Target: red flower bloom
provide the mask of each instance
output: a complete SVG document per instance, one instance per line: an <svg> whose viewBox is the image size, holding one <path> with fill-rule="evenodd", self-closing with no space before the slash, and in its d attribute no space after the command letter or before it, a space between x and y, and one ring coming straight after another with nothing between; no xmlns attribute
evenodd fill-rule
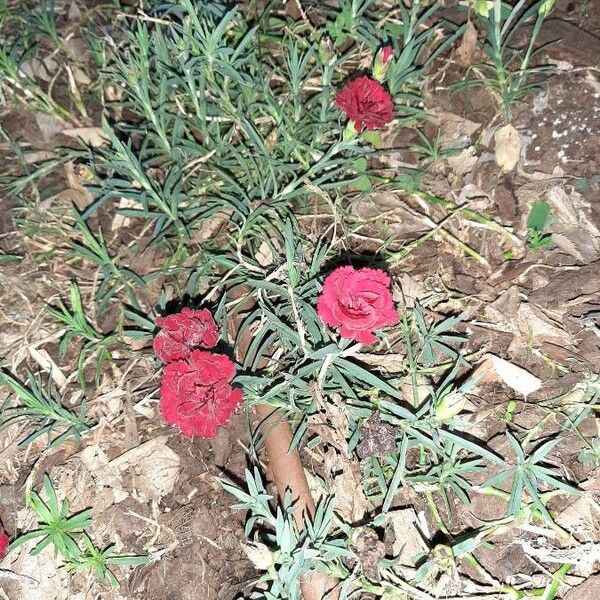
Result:
<svg viewBox="0 0 600 600"><path fill-rule="evenodd" d="M336 98L336 104L355 124L356 131L361 131L365 126L370 130L382 127L394 119L394 108L391 96L380 83L367 76L361 76L351 81L338 91Z"/></svg>
<svg viewBox="0 0 600 600"><path fill-rule="evenodd" d="M186 307L179 313L156 319L156 325L163 329L154 337L154 352L160 360L166 363L187 358L190 354L191 350L195 348L211 348L216 345L219 337L217 327L212 315L207 309L195 310Z"/></svg>
<svg viewBox="0 0 600 600"><path fill-rule="evenodd" d="M231 415L243 399L242 389L231 387L230 383L235 374L235 366L228 356L200 350L192 350L187 359L169 363L165 368L161 386L160 410L165 420L170 424L178 427L183 435L211 438L216 435L217 427L227 424Z"/></svg>
<svg viewBox="0 0 600 600"><path fill-rule="evenodd" d="M322 320L327 324L334 327L340 327L340 335L344 338L352 339L365 344L372 344L377 340L372 331L381 327L395 325L399 321L390 290L390 278L384 271L368 268L355 269L352 265L336 268L325 280L322 293L317 303L317 311Z"/></svg>
<svg viewBox="0 0 600 600"><path fill-rule="evenodd" d="M4 559L8 551L8 548L10 544L10 539L7 534L3 530L0 524L0 561Z"/></svg>

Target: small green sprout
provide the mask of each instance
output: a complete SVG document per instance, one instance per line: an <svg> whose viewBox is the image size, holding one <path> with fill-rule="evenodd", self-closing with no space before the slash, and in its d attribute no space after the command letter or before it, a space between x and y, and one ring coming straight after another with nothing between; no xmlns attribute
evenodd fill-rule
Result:
<svg viewBox="0 0 600 600"><path fill-rule="evenodd" d="M537 201L532 206L527 220L528 242L529 247L534 251L549 248L552 244L552 236L547 230L553 219L550 206L547 202L541 201Z"/></svg>

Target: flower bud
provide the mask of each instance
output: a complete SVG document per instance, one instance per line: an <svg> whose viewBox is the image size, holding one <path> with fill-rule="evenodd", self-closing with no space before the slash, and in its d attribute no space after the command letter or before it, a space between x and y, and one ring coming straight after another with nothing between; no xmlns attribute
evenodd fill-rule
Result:
<svg viewBox="0 0 600 600"><path fill-rule="evenodd" d="M357 128L356 130L355 122L350 120L351 121L348 121L346 126L343 132L343 139L344 141L348 141L356 137L358 133Z"/></svg>
<svg viewBox="0 0 600 600"><path fill-rule="evenodd" d="M546 0L540 5L539 10L539 15L544 18L545 18L549 15L553 8L555 3L555 0Z"/></svg>
<svg viewBox="0 0 600 600"><path fill-rule="evenodd" d="M480 16L485 18L489 18L489 14L491 9L493 8L494 4L493 0L471 0L471 7L474 12Z"/></svg>
<svg viewBox="0 0 600 600"><path fill-rule="evenodd" d="M393 49L391 45L386 45L379 50L376 56L373 69L373 76L377 81L382 82L384 81L388 66L393 57Z"/></svg>
<svg viewBox="0 0 600 600"><path fill-rule="evenodd" d="M277 553L272 553L265 544L258 542L254 542L249 544L241 544L243 550L256 569L267 571L273 567L276 563Z"/></svg>
<svg viewBox="0 0 600 600"><path fill-rule="evenodd" d="M459 392L452 392L445 395L440 402L435 408L435 416L437 420L444 423L450 421L462 411L466 403L467 399L465 395Z"/></svg>
<svg viewBox="0 0 600 600"><path fill-rule="evenodd" d="M320 41L319 46L318 54L321 61L324 65L330 65L334 63L336 57L333 49L333 45L331 39L327 36L323 36Z"/></svg>

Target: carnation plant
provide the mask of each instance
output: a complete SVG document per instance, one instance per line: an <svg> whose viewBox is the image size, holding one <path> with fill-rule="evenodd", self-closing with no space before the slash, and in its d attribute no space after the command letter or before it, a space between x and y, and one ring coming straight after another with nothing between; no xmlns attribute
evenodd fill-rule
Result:
<svg viewBox="0 0 600 600"><path fill-rule="evenodd" d="M439 5L423 10L417 1L410 10L402 9L401 25L379 32L370 25L371 3L347 3L326 28L333 40L304 21L286 23L266 16L251 27L235 9L198 9L188 0L162 3L152 17L107 43L107 78L122 90L120 103L139 118L132 124L106 126L111 145L94 158L95 180L90 188L97 198L82 218L107 208L112 197L126 198L131 207L120 211L126 217L151 219L153 245L188 248L199 238L203 248L180 293L195 303L160 315L154 328L135 306L127 314L146 334L154 333L154 350L161 364L160 413L185 436L212 437L235 416L238 406L269 405L294 425L292 447L317 446L323 441L310 427L310 418L343 403L349 426L341 440L344 452L360 454L363 494L382 516L389 512L401 485L423 493L442 532L449 531L432 495L439 490L449 511L454 498L466 504L476 492L468 476L504 459L464 434L459 415L475 382L458 380L466 368L454 317L433 323L419 305L409 312L399 303L387 265L370 258L350 260L344 251L344 197L367 177L372 137L400 117L423 67L450 38L424 27ZM266 573L256 597L297 598L299 575L324 569L343 580L346 590L369 586L356 578L341 558L353 561L352 538L355 525L338 517L332 498L301 529L291 517L294 507L286 501L276 509L257 475L247 477L248 492L225 484L249 512L248 535L260 524L254 548ZM105 272L112 294L129 293L139 284L110 257ZM314 236L303 230L299 220L316 207L331 215L331 226ZM401 348L406 352L402 367L390 374L363 359L366 353L380 358ZM363 444L373 426L384 432L385 450ZM357 73L351 61L370 52L372 72ZM469 558L483 534L460 552ZM255 434L250 447L251 457L260 448L261 438ZM177 276L186 255L169 266ZM508 502L507 520L519 517ZM539 517L547 516L539 504L532 508ZM425 575L418 574L413 585L421 585ZM348 50L339 51L344 36Z"/></svg>
<svg viewBox="0 0 600 600"><path fill-rule="evenodd" d="M498 93L500 105L505 122L510 122L513 108L527 92L539 85L540 81L552 71L552 67L545 65L531 66L531 61L536 51L535 45L545 19L550 15L555 0L540 0L532 3L527 0L520 0L513 6L498 0L470 0L466 3L478 17L478 21L486 33L486 43L483 49L491 62L476 66L477 77L467 79L458 87L463 88L483 86L488 87ZM524 49L512 47L515 36L528 21L533 21L533 29L527 40L527 45Z"/></svg>
<svg viewBox="0 0 600 600"><path fill-rule="evenodd" d="M247 513L246 534L254 538L245 548L263 574L251 598L298 599L300 577L324 570L340 581L341 598L366 592L389 598L416 590L419 595L455 559L478 565L472 553L501 527L524 517L554 523L546 504L555 493L576 493L546 462L552 443L531 449L526 441L509 436L518 464L503 469L505 459L471 436L461 414L477 381L465 376L469 366L455 317L432 319L421 305L406 308L386 256L353 256L348 245L347 200L381 182L401 187L402 179L385 180L372 172L371 159L384 131L399 120L422 118L419 93L424 69L461 34L461 28L429 26L441 3L399 3L398 15L379 28L374 25L387 14L369 0L343 1L336 11L321 6L325 24L317 29L307 17L294 22L270 5L250 23L238 8L189 0L152 2L144 19L115 21L115 31L92 42L104 58L102 81L113 90L103 125L109 143L88 153L66 153L86 165L86 187L95 200L81 213L73 212L73 235L68 262L95 266L98 276L94 293L99 315L110 306L121 312L116 330L104 336L85 315L77 286L72 286L70 307L62 304L50 312L67 329L62 345L82 337L81 370L88 356L111 360L111 346L122 334L152 342L159 379L159 416L184 437L213 438L234 419L250 418L253 405L268 406L294 427L290 450L330 444L359 466L359 489L370 509L367 526L342 515L332 491L322 481L322 498L313 514L299 517L289 493L278 503L267 491L258 469L246 473L245 489L223 482ZM376 565L381 587L361 569L355 540L363 527L384 527L403 486L423 497L441 534L449 538L420 555L410 582L400 577L393 560L383 559ZM40 537L37 548L53 543L71 571L90 569L114 583L110 565L135 564L138 557L121 557L96 547L84 530L90 525L89 511L68 517L68 505L59 506L49 478L44 480L48 503L33 492L31 505L40 518L40 527L17 540L14 547ZM47 432L55 444L88 432L84 403L79 413L67 409L56 395L45 392L33 377L26 386L6 372L0 378L21 399L6 412L13 419L27 419L38 427L34 437ZM115 211L143 231L162 264L142 278L128 263L127 254L109 250L103 231L90 218ZM479 492L506 499L506 516L452 541L447 523L456 501L466 504ZM511 35L522 21L495 4L490 22L491 58L504 60ZM509 106L526 88L530 50L520 68L504 80L502 94ZM334 442L310 425L318 417L327 420L335 411L343 415L344 427L337 426ZM249 460L255 462L265 436L250 422ZM491 467L501 471L477 487L470 476ZM7 61L13 93L22 92L18 67ZM546 18L551 2L536 3L538 20ZM162 287L162 295L149 307L148 292ZM464 214L487 226L490 222L464 207ZM496 75L506 74L505 63L493 62ZM458 211L458 206L440 199L441 206ZM496 488L512 479L511 492ZM409 253L419 240L400 252Z"/></svg>

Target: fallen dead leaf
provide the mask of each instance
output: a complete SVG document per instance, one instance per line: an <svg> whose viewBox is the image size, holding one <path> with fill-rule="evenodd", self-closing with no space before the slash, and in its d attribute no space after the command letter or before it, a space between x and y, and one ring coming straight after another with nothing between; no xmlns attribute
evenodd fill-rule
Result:
<svg viewBox="0 0 600 600"><path fill-rule="evenodd" d="M178 455L166 445L167 436L159 436L124 453L111 461L109 465L117 469L122 473L127 473L132 479L132 487L138 499L143 502L147 502L151 500L158 501L164 496L172 491L179 475L181 461Z"/></svg>
<svg viewBox="0 0 600 600"><path fill-rule="evenodd" d="M472 373L472 378L479 383L487 383L496 381L500 381L521 395L526 396L538 390L542 384L541 380L522 368L491 353L487 353L482 357L482 361Z"/></svg>
<svg viewBox="0 0 600 600"><path fill-rule="evenodd" d="M80 460L89 472L96 485L101 489L110 489L112 496L112 500L111 504L115 504L124 500L129 494L124 488L121 472L115 465L111 464L108 458L104 452L98 445L94 444L84 449L79 455Z"/></svg>
<svg viewBox="0 0 600 600"><path fill-rule="evenodd" d="M459 64L464 67L468 67L474 64L477 60L479 53L480 53L478 41L478 32L473 22L469 19L467 22L462 38L461 42L456 50L456 59Z"/></svg>
<svg viewBox="0 0 600 600"><path fill-rule="evenodd" d="M522 148L522 141L519 134L513 125L508 124L497 129L494 135L495 147L495 156L496 162L503 172L508 172L513 170L519 161Z"/></svg>
<svg viewBox="0 0 600 600"><path fill-rule="evenodd" d="M360 469L357 463L341 456L331 447L325 456L325 464L328 473L333 474L333 480L331 484L332 492L335 499L335 509L347 523L355 523L362 520L368 508L368 501L363 491Z"/></svg>
<svg viewBox="0 0 600 600"><path fill-rule="evenodd" d="M127 228L131 222L131 218L119 213L118 210L129 209L139 207L138 203L131 199L123 197L121 197L119 201L118 208L114 215L111 225L111 231L116 231L122 228Z"/></svg>
<svg viewBox="0 0 600 600"><path fill-rule="evenodd" d="M404 509L392 511L388 513L388 521L391 523L395 539L392 549L393 556L398 558L400 563L409 566L413 566L417 556L428 551L427 546L417 526L418 521L416 513L412 507Z"/></svg>
<svg viewBox="0 0 600 600"><path fill-rule="evenodd" d="M274 260L273 252L270 244L263 240L258 249L256 253L255 258L259 265L263 267L267 267L273 264Z"/></svg>
<svg viewBox="0 0 600 600"><path fill-rule="evenodd" d="M70 137L82 140L86 145L95 148L103 146L107 144L109 140L101 127L79 127L77 128L71 128L63 129L61 133L69 137Z"/></svg>
<svg viewBox="0 0 600 600"><path fill-rule="evenodd" d="M573 257L578 261L585 264L595 261L600 254L600 230L589 216L590 206L577 191L568 193L560 186L555 186L547 192L547 201L551 208L553 219L551 230L553 242L562 250Z"/></svg>
<svg viewBox="0 0 600 600"><path fill-rule="evenodd" d="M591 542L597 539L600 528L600 515L596 509L594 511L593 502L589 497L584 496L579 498L564 510L559 513L555 518L556 523L573 535L581 542Z"/></svg>
<svg viewBox="0 0 600 600"><path fill-rule="evenodd" d="M525 302L521 303L517 312L517 327L524 341L534 345L538 345L545 342L565 346L570 345L570 336L561 328L550 320L541 310L531 303Z"/></svg>
<svg viewBox="0 0 600 600"><path fill-rule="evenodd" d="M458 175L464 175L472 170L478 159L475 149L472 145L462 150L457 156L448 156L445 160L453 171Z"/></svg>
<svg viewBox="0 0 600 600"><path fill-rule="evenodd" d="M35 119L42 136L45 141L48 141L56 135L62 132L65 128L65 123L61 120L49 114L39 112L35 114Z"/></svg>
<svg viewBox="0 0 600 600"><path fill-rule="evenodd" d="M454 113L446 111L432 111L432 115L435 124L439 127L441 140L443 149L454 148L467 146L475 132L481 127L481 123L473 121Z"/></svg>
<svg viewBox="0 0 600 600"><path fill-rule="evenodd" d="M584 582L568 591L564 597L564 600L591 600L597 598L598 592L600 588L600 575L597 574L592 576Z"/></svg>

